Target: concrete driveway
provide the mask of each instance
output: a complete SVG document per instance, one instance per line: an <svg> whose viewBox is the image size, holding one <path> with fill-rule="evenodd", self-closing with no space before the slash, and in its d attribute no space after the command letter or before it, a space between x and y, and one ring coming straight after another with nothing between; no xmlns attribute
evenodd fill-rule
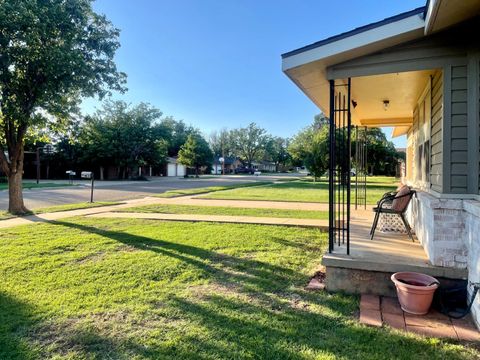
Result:
<svg viewBox="0 0 480 360"><path fill-rule="evenodd" d="M258 176L230 175L200 178L198 179L188 179L168 177L151 178L150 181L95 181L94 201L118 201L144 197L149 195L162 193L169 190L214 186L230 185L263 181L274 181L280 178L290 177L294 175ZM34 209L58 205L90 201L90 185L88 181L76 181L77 186L71 186L63 188L42 188L38 189L24 190L24 198L27 208ZM6 210L8 207L8 191L4 190L0 192L0 210ZM56 182L52 181L43 180L43 182Z"/></svg>

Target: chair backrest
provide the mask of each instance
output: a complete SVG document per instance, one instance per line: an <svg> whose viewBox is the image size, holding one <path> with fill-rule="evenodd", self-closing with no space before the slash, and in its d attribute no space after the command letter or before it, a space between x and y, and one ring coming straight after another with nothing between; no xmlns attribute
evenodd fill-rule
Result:
<svg viewBox="0 0 480 360"><path fill-rule="evenodd" d="M397 212L403 213L407 208L412 197L415 192L415 191L410 189L409 187L405 185L398 191L393 200L391 209Z"/></svg>

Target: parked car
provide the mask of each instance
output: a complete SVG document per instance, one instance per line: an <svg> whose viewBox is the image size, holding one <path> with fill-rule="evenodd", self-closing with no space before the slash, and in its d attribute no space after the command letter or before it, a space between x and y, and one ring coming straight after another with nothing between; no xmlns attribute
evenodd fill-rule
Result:
<svg viewBox="0 0 480 360"><path fill-rule="evenodd" d="M249 174L253 175L255 171L256 170L246 167L237 167L235 170L235 174Z"/></svg>

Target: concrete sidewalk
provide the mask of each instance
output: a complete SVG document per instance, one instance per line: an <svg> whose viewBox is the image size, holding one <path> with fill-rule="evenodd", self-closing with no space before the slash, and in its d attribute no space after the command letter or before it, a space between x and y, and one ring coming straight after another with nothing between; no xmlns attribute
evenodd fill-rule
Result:
<svg viewBox="0 0 480 360"><path fill-rule="evenodd" d="M138 206L151 205L154 198L145 198L143 199L138 199L130 200L120 204L116 205L101 206L97 207L74 210L63 211L33 215L3 220L0 220L0 229L18 226L27 225L38 222L45 222L57 220L69 217L90 215L103 212L114 211L118 209L128 208Z"/></svg>
<svg viewBox="0 0 480 360"><path fill-rule="evenodd" d="M214 206L244 208L258 208L281 209L322 211L328 211L328 204L316 203L298 203L292 202L258 201L218 200L204 199L199 199L194 196L186 196L175 198L167 198L147 197L140 199L128 200L121 204L106 206L41 214L15 218L4 220L0 220L0 229L31 224L38 222L44 222L53 221L69 217L80 216L87 216L106 213L112 213L116 210L140 206L155 205L182 205L205 206ZM302 219L243 217L183 214L157 214L133 213L139 218L147 218L154 215L163 216L165 220L174 220L173 217L177 217L179 222L183 216L183 221L203 221L255 223L300 226L314 226L319 227L328 226L328 220ZM126 216L120 215L121 213L114 213L119 214L117 217L132 217L132 215ZM260 223L258 219L263 219Z"/></svg>
<svg viewBox="0 0 480 360"><path fill-rule="evenodd" d="M266 217L236 216L211 215L189 214L176 214L154 213L142 213L110 212L95 213L97 214L88 215L88 217L104 218L124 218L147 219L155 220L176 221L203 222L213 222L228 223L249 224L276 225L289 226L312 227L321 228L327 230L328 228L328 220L280 218Z"/></svg>

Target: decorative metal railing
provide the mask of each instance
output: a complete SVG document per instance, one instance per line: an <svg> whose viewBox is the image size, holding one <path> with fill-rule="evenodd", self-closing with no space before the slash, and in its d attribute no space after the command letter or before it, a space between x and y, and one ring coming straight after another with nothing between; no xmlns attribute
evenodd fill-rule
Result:
<svg viewBox="0 0 480 360"><path fill-rule="evenodd" d="M330 80L330 86L329 145L329 252L333 251L335 246L342 246L346 244L346 253L350 254L350 216L351 194L351 137L352 133L351 118L351 79L349 78L345 81L340 81Z"/></svg>

